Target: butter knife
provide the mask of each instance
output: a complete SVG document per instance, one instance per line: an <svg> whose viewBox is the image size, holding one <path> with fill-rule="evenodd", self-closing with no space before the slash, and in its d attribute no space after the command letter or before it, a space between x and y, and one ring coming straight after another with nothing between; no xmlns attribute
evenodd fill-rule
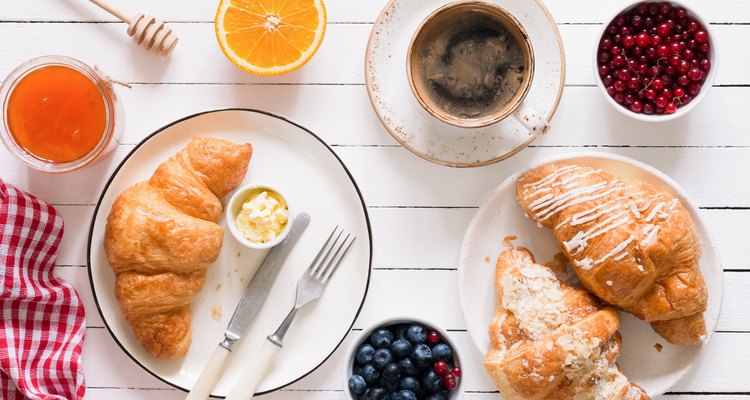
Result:
<svg viewBox="0 0 750 400"><path fill-rule="evenodd" d="M306 213L300 213L293 220L288 236L280 243L271 249L261 264L253 278L247 286L234 312L225 332L225 338L217 347L185 400L206 400L225 368L226 362L234 344L240 339L264 302L280 269L289 253L310 222L310 216Z"/></svg>

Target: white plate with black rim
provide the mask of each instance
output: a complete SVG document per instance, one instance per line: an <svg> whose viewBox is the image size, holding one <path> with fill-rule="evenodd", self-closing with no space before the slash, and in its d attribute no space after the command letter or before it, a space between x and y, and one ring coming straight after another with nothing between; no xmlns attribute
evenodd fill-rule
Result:
<svg viewBox="0 0 750 400"><path fill-rule="evenodd" d="M226 109L192 115L167 125L150 135L135 147L115 171L105 187L94 213L88 244L88 265L92 289L98 309L107 328L118 344L137 364L157 378L181 390L190 390L216 346L223 338L223 333L244 289L266 252L242 247L230 234L225 234L220 258L209 269L204 287L192 305L192 345L184 359L171 361L157 359L146 352L123 317L114 295L115 280L104 251L103 240L107 216L116 197L130 185L149 178L158 165L187 145L194 135L205 135L253 145L253 154L247 174L242 184L261 182L272 184L282 190L293 209L311 214L310 225L288 256L263 306L240 342L235 345L231 359L212 395L218 397L226 396L267 336L273 332L294 304L296 283L334 226L338 225L355 235L357 240L320 299L313 305L300 311L272 368L259 387L258 394L267 393L295 382L320 366L342 342L360 311L369 286L372 252L370 226L366 207L356 183L340 159L319 137L303 127L280 116L256 110ZM219 222L226 232L226 221Z"/></svg>
<svg viewBox="0 0 750 400"><path fill-rule="evenodd" d="M653 331L649 324L622 311L620 329L623 339L623 347L617 362L630 380L644 388L652 398L665 392L687 373L704 352L718 322L723 294L723 272L717 248L701 217L700 211L684 189L663 173L641 162L625 157L603 153L576 153L545 161L556 161L595 167L625 178L638 179L676 196L691 214L702 245L702 255L699 263L709 293L708 306L705 316L708 334L702 344L697 346L681 346L671 345ZM489 348L489 324L496 311L496 299L494 287L495 263L500 252L508 247L503 238L511 236L518 237L512 243L529 249L540 264L548 263L560 252L551 229L541 228L527 217L516 199L516 182L524 173L544 163L539 163L511 176L498 186L477 212L467 228L460 254L459 271L459 288L461 304L468 331L480 352L485 354Z"/></svg>

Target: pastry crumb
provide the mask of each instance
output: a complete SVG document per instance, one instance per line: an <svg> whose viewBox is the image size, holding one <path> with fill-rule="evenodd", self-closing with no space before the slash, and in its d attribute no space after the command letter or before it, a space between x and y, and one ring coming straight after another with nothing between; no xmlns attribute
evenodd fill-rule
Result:
<svg viewBox="0 0 750 400"><path fill-rule="evenodd" d="M238 268L234 268L233 270L236 274L237 273L239 272Z"/></svg>
<svg viewBox="0 0 750 400"><path fill-rule="evenodd" d="M219 291L221 289L222 285L220 282L214 289L215 291Z"/></svg>
<svg viewBox="0 0 750 400"><path fill-rule="evenodd" d="M503 245L507 247L514 247L513 241L518 239L516 235L508 235L504 237L503 241Z"/></svg>
<svg viewBox="0 0 750 400"><path fill-rule="evenodd" d="M240 283L244 283L245 279L241 277L239 279Z"/></svg>
<svg viewBox="0 0 750 400"><path fill-rule="evenodd" d="M222 317L222 310L220 305L218 306L213 306L212 309L212 318L216 320L217 321L221 321Z"/></svg>
<svg viewBox="0 0 750 400"><path fill-rule="evenodd" d="M662 352L663 349L663 345L659 344L661 343L656 343L654 346L657 351L658 352Z"/></svg>
<svg viewBox="0 0 750 400"><path fill-rule="evenodd" d="M485 257L485 262L488 263L492 262L491 261L491 258L488 256Z"/></svg>
<svg viewBox="0 0 750 400"><path fill-rule="evenodd" d="M237 253L237 257L238 259L241 255L241 253L239 250Z"/></svg>

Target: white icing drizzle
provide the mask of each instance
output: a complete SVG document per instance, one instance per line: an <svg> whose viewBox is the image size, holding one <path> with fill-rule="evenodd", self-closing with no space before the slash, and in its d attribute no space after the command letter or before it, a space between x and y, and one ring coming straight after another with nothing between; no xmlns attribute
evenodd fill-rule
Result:
<svg viewBox="0 0 750 400"><path fill-rule="evenodd" d="M587 271L592 269L594 267L593 260L590 258L585 258L581 260L575 260L574 263L582 269Z"/></svg>
<svg viewBox="0 0 750 400"><path fill-rule="evenodd" d="M582 211L573 215L571 222L571 226L575 226L584 223L592 221L605 214L608 214L620 208L621 207L617 204L611 207L605 209L603 208L613 203L622 199L623 198L617 198L604 203L600 205L590 209Z"/></svg>
<svg viewBox="0 0 750 400"><path fill-rule="evenodd" d="M654 224L649 224L644 227L643 232L646 237L643 241L642 244L644 246L648 246L655 238L659 230L659 226L653 225Z"/></svg>
<svg viewBox="0 0 750 400"><path fill-rule="evenodd" d="M660 209L666 205L667 204L662 202L662 203L657 204L651 211L649 215L645 218L645 222L651 222L660 210Z"/></svg>
<svg viewBox="0 0 750 400"><path fill-rule="evenodd" d="M543 185L553 181L563 174L569 171L574 169L578 169L579 167L575 165L568 165L559 169L554 173L547 176L535 182L531 182L525 185L524 184L524 188L531 188L536 189Z"/></svg>
<svg viewBox="0 0 750 400"><path fill-rule="evenodd" d="M570 217L569 217L565 219L556 226L555 229L559 229L560 228L569 222L570 222Z"/></svg>
<svg viewBox="0 0 750 400"><path fill-rule="evenodd" d="M629 253L628 252L624 252L618 255L618 256L614 258L615 261L619 261L626 257Z"/></svg>
<svg viewBox="0 0 750 400"><path fill-rule="evenodd" d="M598 260L595 261L595 264L599 264L605 261L616 254L624 250L631 242L635 240L635 238L632 234L628 239L624 240L613 249Z"/></svg>
<svg viewBox="0 0 750 400"><path fill-rule="evenodd" d="M584 250L587 245L589 240L599 236L624 224L630 222L630 218L622 211L610 216L606 219L585 232L580 231L572 238L568 241L564 241L563 245L568 252L574 256ZM625 217L613 222L612 221L623 216Z"/></svg>

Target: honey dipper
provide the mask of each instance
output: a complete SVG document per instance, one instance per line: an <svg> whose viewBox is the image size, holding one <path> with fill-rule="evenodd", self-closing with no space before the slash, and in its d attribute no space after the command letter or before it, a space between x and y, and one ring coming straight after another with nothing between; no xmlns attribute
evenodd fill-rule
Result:
<svg viewBox="0 0 750 400"><path fill-rule="evenodd" d="M129 18L121 11L110 4L105 0L88 0L122 21L129 24L127 32L134 40L137 44L149 51L152 51L165 57L170 54L176 45L178 40L177 36L173 34L171 28L166 27L164 23L151 16L148 16L141 13Z"/></svg>

